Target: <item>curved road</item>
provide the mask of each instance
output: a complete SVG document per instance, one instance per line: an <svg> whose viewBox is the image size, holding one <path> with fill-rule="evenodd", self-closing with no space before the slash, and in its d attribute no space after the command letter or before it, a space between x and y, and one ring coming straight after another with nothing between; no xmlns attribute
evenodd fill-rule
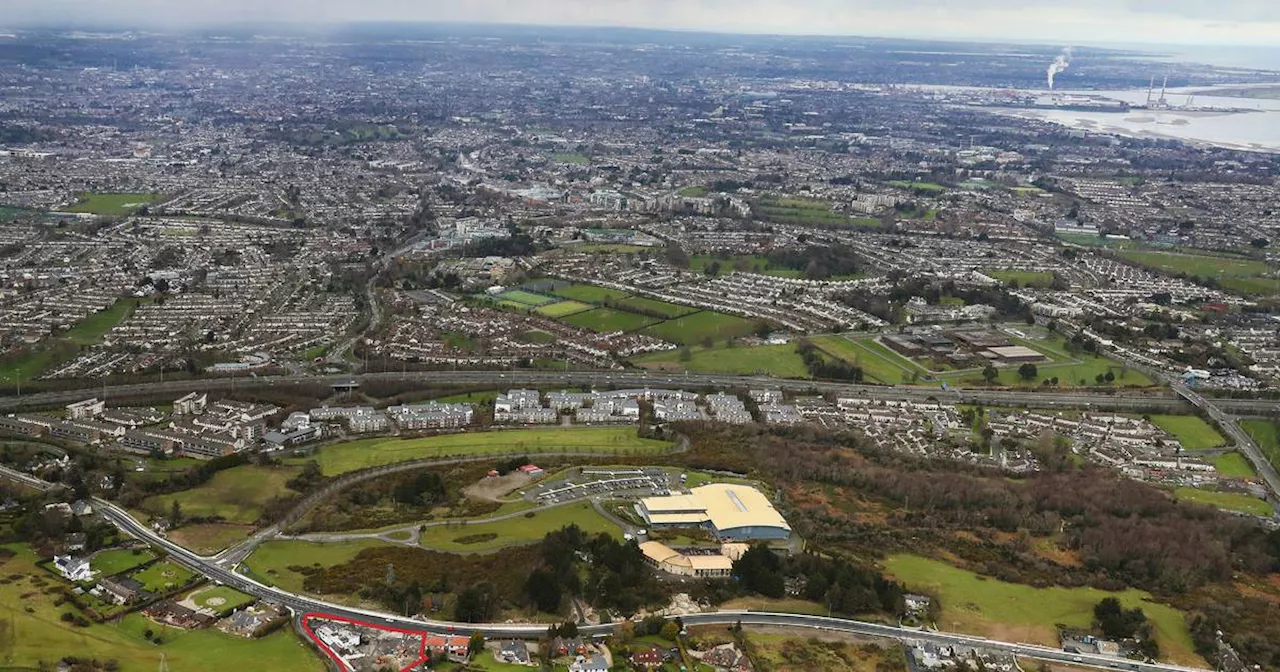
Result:
<svg viewBox="0 0 1280 672"><path fill-rule="evenodd" d="M128 534L165 550L171 558L212 580L258 598L285 606L298 615L311 613L328 614L398 628L446 631L466 635L476 632L489 636L518 637L540 637L546 633L547 624L476 624L411 618L345 606L267 586L220 565L211 558L200 556L160 536L112 503L95 498L94 503L105 518ZM1104 656L1071 653L1043 646L999 641L959 634L916 630L878 623L807 615L758 612L725 611L686 615L681 618L686 625L763 625L843 632L875 637L932 642L937 644L990 649L1027 657L1099 668L1129 670L1133 672L1205 672L1199 669L1160 663L1141 663ZM0 467L0 475L42 489L53 485L10 469ZM586 635L604 635L612 633L615 624L581 626L580 631Z"/></svg>

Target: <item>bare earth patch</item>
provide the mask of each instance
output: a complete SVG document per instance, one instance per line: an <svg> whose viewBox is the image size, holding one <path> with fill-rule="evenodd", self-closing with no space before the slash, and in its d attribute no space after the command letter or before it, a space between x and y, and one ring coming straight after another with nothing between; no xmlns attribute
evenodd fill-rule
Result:
<svg viewBox="0 0 1280 672"><path fill-rule="evenodd" d="M503 497L521 488L528 486L534 480L529 475L521 472L514 472L503 476L483 478L478 482L463 489L462 492L466 497L480 501L501 502Z"/></svg>

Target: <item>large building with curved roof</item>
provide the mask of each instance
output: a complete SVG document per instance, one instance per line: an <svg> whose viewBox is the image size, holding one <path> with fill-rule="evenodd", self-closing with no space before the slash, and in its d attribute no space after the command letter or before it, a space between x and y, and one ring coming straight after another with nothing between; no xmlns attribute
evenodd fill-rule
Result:
<svg viewBox="0 0 1280 672"><path fill-rule="evenodd" d="M766 540L787 539L791 533L791 528L783 517L759 490L746 485L718 483L692 488L691 494L643 498L637 508L650 527L656 529L680 527L705 527L719 538L726 540Z"/></svg>

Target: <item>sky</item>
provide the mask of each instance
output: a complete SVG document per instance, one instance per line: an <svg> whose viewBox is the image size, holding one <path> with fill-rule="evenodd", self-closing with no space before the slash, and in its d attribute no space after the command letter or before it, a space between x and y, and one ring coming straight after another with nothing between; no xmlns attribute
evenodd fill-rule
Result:
<svg viewBox="0 0 1280 672"><path fill-rule="evenodd" d="M256 21L319 23L343 23L355 21L427 21L630 27L744 33L847 35L1025 41L1070 44L1136 43L1210 45L1251 45L1280 47L1280 0L531 0L0 0L0 27L61 24L71 20L143 27L176 28Z"/></svg>

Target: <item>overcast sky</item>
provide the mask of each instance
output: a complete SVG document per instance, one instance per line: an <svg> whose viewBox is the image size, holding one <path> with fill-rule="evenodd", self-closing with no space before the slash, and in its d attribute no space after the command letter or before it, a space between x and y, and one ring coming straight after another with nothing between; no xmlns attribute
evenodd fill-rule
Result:
<svg viewBox="0 0 1280 672"><path fill-rule="evenodd" d="M1151 43L1280 45L1280 0L970 0L0 0L0 27L64 22L69 19L173 27L259 20L321 23L359 21L448 21L617 26L731 32L999 39L1061 43Z"/></svg>

